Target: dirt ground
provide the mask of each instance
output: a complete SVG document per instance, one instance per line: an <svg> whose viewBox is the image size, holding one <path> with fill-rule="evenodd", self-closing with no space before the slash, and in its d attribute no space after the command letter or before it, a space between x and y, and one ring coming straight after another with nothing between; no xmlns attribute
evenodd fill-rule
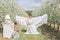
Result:
<svg viewBox="0 0 60 40"><path fill-rule="evenodd" d="M10 39L4 38L2 37L2 33L0 33L0 40L12 40L14 39Z"/></svg>

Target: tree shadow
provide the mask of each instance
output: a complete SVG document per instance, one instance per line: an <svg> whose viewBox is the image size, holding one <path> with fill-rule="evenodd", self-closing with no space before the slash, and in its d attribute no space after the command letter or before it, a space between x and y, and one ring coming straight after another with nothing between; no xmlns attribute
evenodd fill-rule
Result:
<svg viewBox="0 0 60 40"><path fill-rule="evenodd" d="M42 26L38 28L39 32L41 32L46 38L46 40L50 39L53 40L60 40L58 38L59 34L58 36L58 31L53 29L53 28L50 27L52 26L44 25L46 24L42 25Z"/></svg>

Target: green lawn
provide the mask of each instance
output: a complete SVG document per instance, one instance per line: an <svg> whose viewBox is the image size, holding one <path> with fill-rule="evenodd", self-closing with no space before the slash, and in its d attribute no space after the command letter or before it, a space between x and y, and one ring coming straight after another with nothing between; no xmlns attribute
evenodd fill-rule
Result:
<svg viewBox="0 0 60 40"><path fill-rule="evenodd" d="M38 34L34 35L30 34L32 35L27 34L29 35L23 34L21 34L19 38L15 39L16 40L46 40L44 36L41 34L39 34L37 35Z"/></svg>
<svg viewBox="0 0 60 40"><path fill-rule="evenodd" d="M38 30L40 33L41 34L24 34L24 32L20 32L20 37L14 40L51 40L49 39L44 35L41 33L41 29L39 27ZM44 31L43 30L43 32L44 32Z"/></svg>

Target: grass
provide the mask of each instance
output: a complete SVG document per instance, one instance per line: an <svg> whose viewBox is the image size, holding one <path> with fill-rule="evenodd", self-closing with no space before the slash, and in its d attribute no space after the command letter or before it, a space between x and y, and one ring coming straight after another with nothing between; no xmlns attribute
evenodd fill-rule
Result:
<svg viewBox="0 0 60 40"><path fill-rule="evenodd" d="M57 32L53 30L50 26L44 25L41 26L43 27L39 27L38 30L40 33L41 34L36 34L34 35L30 34L28 35L23 33L25 32L20 32L20 37L14 40L56 40L57 35L56 37L57 33ZM1 30L3 29L0 30L1 34L2 34ZM1 38L0 37L0 39L1 39Z"/></svg>
<svg viewBox="0 0 60 40"><path fill-rule="evenodd" d="M37 34L39 35L35 34L37 35L31 34L27 34L29 35L24 34L20 35L20 37L14 40L45 40L45 37L41 34Z"/></svg>

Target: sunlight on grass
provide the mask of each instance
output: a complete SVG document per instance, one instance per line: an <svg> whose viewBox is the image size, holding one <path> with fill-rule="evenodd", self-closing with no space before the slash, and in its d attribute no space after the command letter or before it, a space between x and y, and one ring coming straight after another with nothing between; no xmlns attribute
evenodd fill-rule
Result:
<svg viewBox="0 0 60 40"><path fill-rule="evenodd" d="M27 34L29 35L23 34L19 36L21 37L14 40L45 40L44 36L41 34L36 35L35 33L35 35L29 34L31 35Z"/></svg>

